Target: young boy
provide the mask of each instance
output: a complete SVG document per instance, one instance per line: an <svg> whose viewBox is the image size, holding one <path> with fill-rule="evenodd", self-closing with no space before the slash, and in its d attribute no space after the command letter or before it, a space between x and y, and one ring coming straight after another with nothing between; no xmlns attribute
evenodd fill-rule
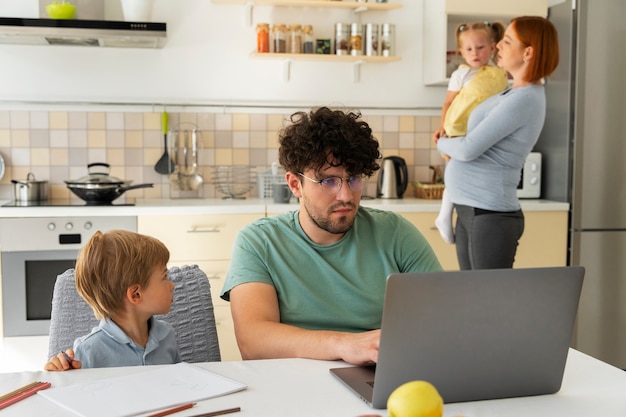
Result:
<svg viewBox="0 0 626 417"><path fill-rule="evenodd" d="M158 239L124 230L113 230L105 233L97 231L78 255L75 271L76 287L78 292L94 310L96 318L100 319L100 324L87 335L79 338L74 343L74 347L50 359L43 369L50 371L62 371L75 368L86 368L170 364L181 361L173 328L167 323L157 320L152 316L169 312L173 298L174 285L167 276L168 249Z"/></svg>

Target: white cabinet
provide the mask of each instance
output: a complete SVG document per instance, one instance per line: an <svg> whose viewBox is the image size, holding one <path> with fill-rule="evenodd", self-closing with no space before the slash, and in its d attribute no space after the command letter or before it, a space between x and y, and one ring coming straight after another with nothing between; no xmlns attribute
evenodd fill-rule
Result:
<svg viewBox="0 0 626 417"><path fill-rule="evenodd" d="M170 251L170 262L168 266L176 266L197 264L206 274L210 282L221 355L223 361L234 360L241 360L234 333L234 327L230 310L230 305L219 297L230 263L231 250L233 241L238 231L244 226L264 216L264 212L259 214L179 215L142 215L138 217L138 232L144 234L152 236L162 241Z"/></svg>
<svg viewBox="0 0 626 417"><path fill-rule="evenodd" d="M446 74L446 52L457 50L454 32L458 24L484 20L491 21L500 21L507 25L511 18L524 15L537 15L547 17L548 0L503 1L499 0L424 0L424 57L423 61L424 69L424 84L429 85L447 85L448 81Z"/></svg>
<svg viewBox="0 0 626 417"><path fill-rule="evenodd" d="M525 229L517 250L514 268L565 266L567 259L568 211L524 211L525 221ZM456 254L456 247L444 242L434 224L437 213L398 212L417 227L432 247L444 270L459 270Z"/></svg>

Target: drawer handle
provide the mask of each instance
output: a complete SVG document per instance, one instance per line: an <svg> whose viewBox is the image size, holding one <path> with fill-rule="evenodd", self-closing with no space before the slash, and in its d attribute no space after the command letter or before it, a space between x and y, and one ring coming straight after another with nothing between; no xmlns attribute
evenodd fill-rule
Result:
<svg viewBox="0 0 626 417"><path fill-rule="evenodd" d="M221 278L222 277L218 274L214 274L210 276L208 276L206 277L210 280L220 280Z"/></svg>
<svg viewBox="0 0 626 417"><path fill-rule="evenodd" d="M218 226L193 226L186 232L189 233L217 233L221 232L221 231Z"/></svg>

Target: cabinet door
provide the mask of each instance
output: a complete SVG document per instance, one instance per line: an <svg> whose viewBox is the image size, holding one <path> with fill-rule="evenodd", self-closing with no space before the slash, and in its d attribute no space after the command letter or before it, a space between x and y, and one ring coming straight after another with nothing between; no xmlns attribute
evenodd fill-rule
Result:
<svg viewBox="0 0 626 417"><path fill-rule="evenodd" d="M514 268L544 267L557 266L565 266L567 257L567 240L568 226L567 222L568 216L568 212L533 212L525 211L525 228L524 233L519 243Z"/></svg>
<svg viewBox="0 0 626 417"><path fill-rule="evenodd" d="M455 246L444 242L438 230L435 226L435 219L438 213L427 213L397 213L404 217L417 227L417 228L424 236L433 249L440 263L445 270L458 270L459 268L456 253Z"/></svg>
<svg viewBox="0 0 626 417"><path fill-rule="evenodd" d="M169 248L171 261L179 261L226 260L230 259L232 243L237 232L245 225L265 215L263 214L235 214L223 215L171 215L167 216L159 215L143 215L138 217L138 229L139 233L150 235L162 241Z"/></svg>
<svg viewBox="0 0 626 417"><path fill-rule="evenodd" d="M525 230L518 247L514 268L520 268L558 266L566 266L567 246L567 212L527 212L525 214ZM444 270L459 270L455 246L444 242L434 224L437 213L399 213L413 223L425 237L435 252Z"/></svg>

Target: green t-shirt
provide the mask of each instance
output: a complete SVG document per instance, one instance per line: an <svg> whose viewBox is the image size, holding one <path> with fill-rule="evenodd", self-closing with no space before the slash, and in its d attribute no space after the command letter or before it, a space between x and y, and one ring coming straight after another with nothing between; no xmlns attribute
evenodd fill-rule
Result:
<svg viewBox="0 0 626 417"><path fill-rule="evenodd" d="M319 245L310 241L299 224L297 211L258 220L244 227L238 234L234 243L230 267L221 295L222 299L229 300L229 291L239 284L251 282L267 283L275 287L279 303L281 322L303 328L359 332L380 328L387 275L396 272L412 272L437 271L442 269L432 249L423 236L410 222L395 213L370 208L360 207L352 229L338 242L328 245Z"/></svg>

